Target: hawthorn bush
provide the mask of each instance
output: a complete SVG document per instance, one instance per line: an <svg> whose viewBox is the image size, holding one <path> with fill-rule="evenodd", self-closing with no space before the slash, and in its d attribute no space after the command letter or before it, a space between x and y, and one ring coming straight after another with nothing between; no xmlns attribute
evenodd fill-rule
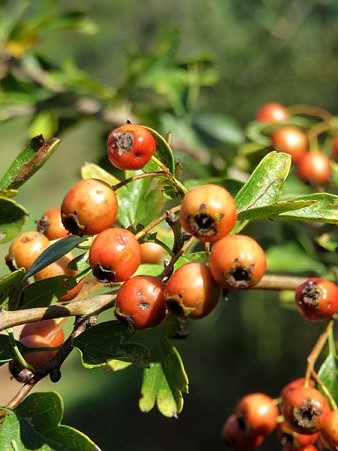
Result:
<svg viewBox="0 0 338 451"><path fill-rule="evenodd" d="M337 314L337 274L338 174L336 144L338 133L337 117L324 109L309 105L282 106L283 115L274 114L275 101L263 106L266 113L253 112L251 120L244 129L233 119L217 114L198 113L190 101L196 88L213 84L215 69L205 60L181 63L158 49L142 60L139 55L132 55L126 79L132 75L134 92L152 91L154 106L148 124L144 110L135 115L118 107L125 95L125 86L115 89L101 84L73 66L61 67L43 59L34 49L37 36L43 27L69 26L88 31L89 25L81 15L69 12L61 16L40 13L28 32L19 16L8 23L3 54L7 63L2 75L4 101L1 107L2 119L9 120L19 114L30 118L30 138L0 177L0 240L6 257L0 281L1 316L0 361L20 384L17 394L1 408L0 443L2 449L46 449L95 450L99 447L82 432L62 424L63 400L56 392L29 392L48 376L53 384L59 381L65 360L74 351L85 368L115 372L135 366L143 372L139 404L141 412L149 412L156 407L164 417L180 417L184 402L189 403L189 375L179 351L181 340L189 340L190 323L218 314L220 303L231 302L239 291L272 290L281 308L289 307L304 317L304 321L323 322L322 331L304 359L305 372L292 386L280 387L280 395L265 393L252 396L245 393L228 419L220 419L219 436L227 447L237 450L259 447L269 435L275 433L283 419L291 432L282 434L281 449L292 449L295 434L315 435L312 440L325 450L337 445L332 424L338 400L334 321ZM80 162L77 183L66 187L58 205L54 205L59 234L47 239L49 217L41 210L35 231L26 228L29 211L15 199L36 172L48 167L48 160L63 144L62 138L55 137L93 113L104 126L100 163ZM264 231L278 222L290 227L287 235L263 242L251 224L258 221ZM295 160L292 136L279 148L275 136L286 129L299 132L305 138ZM154 243L162 249L162 257L144 261L141 247L147 243ZM140 143L133 134L141 129L150 147L142 146L143 166L134 168ZM159 88L169 73L176 82L175 91L160 92ZM266 418L259 414L260 402L266 402L272 414ZM71 332L64 337L63 326L69 316L74 320ZM112 147L123 160L123 166L112 157ZM143 63L143 72L133 73L136 62ZM304 391L317 398L303 400ZM162 39L168 44L173 37L169 34ZM317 409L312 406L319 398L322 403ZM163 101L160 109L154 105L159 98ZM313 153L324 158L308 159ZM117 145L113 140L118 129Z"/></svg>

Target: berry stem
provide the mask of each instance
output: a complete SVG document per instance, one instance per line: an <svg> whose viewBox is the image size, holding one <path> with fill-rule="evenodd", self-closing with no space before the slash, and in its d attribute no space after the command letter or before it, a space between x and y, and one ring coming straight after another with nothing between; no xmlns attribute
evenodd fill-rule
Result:
<svg viewBox="0 0 338 451"><path fill-rule="evenodd" d="M136 239L138 240L145 235L152 229L162 222L163 221L167 219L168 215L172 214L180 210L181 206L179 205L168 210L160 216L150 223L139 232L135 235Z"/></svg>
<svg viewBox="0 0 338 451"><path fill-rule="evenodd" d="M276 291L285 290L295 290L298 286L306 281L306 277L290 276L274 275L264 275L260 281L253 289L270 290L278 290Z"/></svg>
<svg viewBox="0 0 338 451"><path fill-rule="evenodd" d="M315 345L310 353L307 358L307 366L305 375L306 385L311 377L312 372L314 372L314 366L327 341L332 329L334 323L334 319L332 318L327 322L323 331L320 335Z"/></svg>
<svg viewBox="0 0 338 451"><path fill-rule="evenodd" d="M329 112L321 108L316 107L311 105L299 104L298 105L294 105L287 108L289 114L294 115L300 114L301 115L307 115L319 118L323 120L324 121L328 122L331 120L332 116Z"/></svg>
<svg viewBox="0 0 338 451"><path fill-rule="evenodd" d="M168 179L175 187L177 191L181 196L183 199L184 195L188 192L188 189L178 180L173 176L169 170L159 159L152 155L151 159L163 172Z"/></svg>
<svg viewBox="0 0 338 451"><path fill-rule="evenodd" d="M191 237L181 248L171 259L167 266L165 268L161 275L159 277L162 279L166 278L171 272L176 262L189 248L195 241L197 241L195 237Z"/></svg>
<svg viewBox="0 0 338 451"><path fill-rule="evenodd" d="M114 185L112 185L113 190L116 191L121 188L135 181L146 178L151 177L163 177L167 178L166 172L162 171L157 171L155 172L149 172L135 175L128 178Z"/></svg>

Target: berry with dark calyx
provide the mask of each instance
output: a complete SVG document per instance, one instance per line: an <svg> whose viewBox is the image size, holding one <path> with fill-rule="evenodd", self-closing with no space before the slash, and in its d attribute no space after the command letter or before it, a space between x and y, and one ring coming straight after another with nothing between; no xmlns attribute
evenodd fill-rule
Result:
<svg viewBox="0 0 338 451"><path fill-rule="evenodd" d="M116 297L115 314L118 319L137 329L143 329L158 326L165 319L166 313L166 308L164 300L164 283L155 276L140 275L129 278L119 289Z"/></svg>
<svg viewBox="0 0 338 451"><path fill-rule="evenodd" d="M237 217L237 211L235 202L232 196L226 189L219 185L207 184L193 189L185 195L182 201L179 219L182 226L185 231L204 242L210 242L218 240L228 234L235 225Z"/></svg>
<svg viewBox="0 0 338 451"><path fill-rule="evenodd" d="M279 103L275 102L268 102L259 109L256 114L256 120L262 122L273 123L277 123L285 121L289 115L285 107Z"/></svg>
<svg viewBox="0 0 338 451"><path fill-rule="evenodd" d="M295 431L284 421L279 423L277 427L277 436L281 445L283 448L291 451L294 450L300 450L304 447L315 443L319 436L319 432L312 434L301 434Z"/></svg>
<svg viewBox="0 0 338 451"><path fill-rule="evenodd" d="M234 412L238 420L243 423L246 430L256 435L268 436L276 427L279 413L275 400L269 396L263 393L250 393L242 398L237 404Z"/></svg>
<svg viewBox="0 0 338 451"><path fill-rule="evenodd" d="M118 210L118 201L115 193L111 186L104 181L93 178L88 178L75 183L66 194L61 205L61 216L64 227L71 233L75 235L92 235L97 234L106 229L112 226L116 219Z"/></svg>
<svg viewBox="0 0 338 451"><path fill-rule="evenodd" d="M322 424L330 410L330 408L326 399L315 387L304 386L297 389L286 391L281 401L280 406L281 413L284 417L285 422L295 431L302 434L313 434L320 430Z"/></svg>
<svg viewBox="0 0 338 451"><path fill-rule="evenodd" d="M201 319L208 315L214 310L218 303L221 295L221 287L215 283L211 275L210 269L206 264L199 262L189 262L184 264L176 270L174 272L169 279L166 284L164 297L169 310L173 313L179 316L186 316L192 319Z"/></svg>
<svg viewBox="0 0 338 451"><path fill-rule="evenodd" d="M297 308L300 314L305 318L312 321L317 321L331 318L338 310L338 286L333 282L319 278L310 278L296 288L295 299Z"/></svg>
<svg viewBox="0 0 338 451"><path fill-rule="evenodd" d="M74 259L74 255L70 252L56 261L47 266L38 272L34 276L34 280L37 281L44 279L47 279L51 277L62 276L76 276L78 271L68 268L70 262ZM71 300L75 298L79 294L81 290L83 285L83 281L79 281L74 287L69 289L66 293L57 299L62 302Z"/></svg>
<svg viewBox="0 0 338 451"><path fill-rule="evenodd" d="M9 249L9 253L6 258L6 262L12 269L19 268L23 268L27 271L41 254L50 244L50 242L46 236L41 233L37 231L28 231L22 233L15 238L11 243Z"/></svg>
<svg viewBox="0 0 338 451"><path fill-rule="evenodd" d="M329 158L324 152L317 150L311 150L313 151L306 152L301 158L298 163L298 169L297 174L300 179L305 182L310 184L317 185L324 185L330 181L332 172L331 167L331 163Z"/></svg>
<svg viewBox="0 0 338 451"><path fill-rule="evenodd" d="M162 264L166 255L167 254L165 249L159 244L155 242L145 242L140 244L142 256L142 263L151 264Z"/></svg>
<svg viewBox="0 0 338 451"><path fill-rule="evenodd" d="M271 136L272 143L279 151L284 152L290 154L294 163L298 163L308 148L308 142L306 134L299 128L294 126L284 126L275 131Z"/></svg>
<svg viewBox="0 0 338 451"><path fill-rule="evenodd" d="M333 448L331 449L338 449L338 410L332 410L325 418L321 425L321 434L326 442Z"/></svg>
<svg viewBox="0 0 338 451"><path fill-rule="evenodd" d="M89 263L92 269L93 274L100 282L107 283L122 282L130 278L138 268L141 262L141 249L139 243L132 232L122 228L111 228L103 231L95 237L89 251Z"/></svg>
<svg viewBox="0 0 338 451"><path fill-rule="evenodd" d="M228 235L215 242L211 250L210 259L210 267L212 275L217 283L226 288L234 290L239 289L246 289L254 287L261 279L265 273L266 267L266 259L265 252L257 242L249 236L237 234L238 235Z"/></svg>
<svg viewBox="0 0 338 451"><path fill-rule="evenodd" d="M61 209L58 207L53 207L48 209L47 209L37 223L37 230L41 233L45 235L49 240L54 240L58 239L63 238L69 235L69 232L65 228L62 222L61 217Z"/></svg>
<svg viewBox="0 0 338 451"><path fill-rule="evenodd" d="M123 170L135 170L142 169L154 154L156 150L156 142L151 132L146 128L137 124L127 123L113 130L109 135L107 141L107 151L108 157L112 165Z"/></svg>
<svg viewBox="0 0 338 451"><path fill-rule="evenodd" d="M250 432L246 431L244 426L237 418L235 414L231 414L226 420L223 425L221 432L221 439L225 446L230 448L235 451L249 451L259 447L262 443L264 439L264 435L257 435Z"/></svg>

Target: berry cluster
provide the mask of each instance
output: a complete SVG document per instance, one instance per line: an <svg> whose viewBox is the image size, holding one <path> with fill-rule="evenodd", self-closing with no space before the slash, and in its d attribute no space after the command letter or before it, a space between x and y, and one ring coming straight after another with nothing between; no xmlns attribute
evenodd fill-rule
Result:
<svg viewBox="0 0 338 451"><path fill-rule="evenodd" d="M292 161L297 167L296 173L300 180L315 186L324 186L330 181L332 174L331 161L337 161L338 155L338 137L334 136L328 135L330 151L326 152L318 147L318 135L329 131L330 125L329 121L325 117L323 122L327 125L320 130L312 129L307 130L297 124L292 122L292 116L286 107L280 104L273 102L269 102L261 107L256 114L257 121L261 122L267 126L267 133L270 139L271 144L279 151L287 153L291 155Z"/></svg>
<svg viewBox="0 0 338 451"><path fill-rule="evenodd" d="M338 409L331 410L328 401L320 391L316 388L313 379L299 378L288 383L281 391L279 398L274 399L263 393L252 393L245 396L237 403L233 413L226 420L222 428L221 436L225 445L236 451L249 451L259 447L268 435L275 431L283 451L314 451L318 449L325 451L337 449L338 443Z"/></svg>

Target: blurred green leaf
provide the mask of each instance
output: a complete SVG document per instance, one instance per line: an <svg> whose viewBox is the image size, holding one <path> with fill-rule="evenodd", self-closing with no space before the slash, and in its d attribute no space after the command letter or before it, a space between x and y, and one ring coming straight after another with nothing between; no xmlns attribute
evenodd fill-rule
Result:
<svg viewBox="0 0 338 451"><path fill-rule="evenodd" d="M112 174L102 168L96 164L92 163L86 163L81 166L81 177L84 179L91 178L95 178L104 181L110 185L112 186L120 182L120 180L118 179Z"/></svg>
<svg viewBox="0 0 338 451"><path fill-rule="evenodd" d="M338 252L338 237L337 232L334 232L330 233L324 233L319 236L316 240L319 245L323 248L331 252Z"/></svg>
<svg viewBox="0 0 338 451"><path fill-rule="evenodd" d="M0 365L2 365L12 360L14 356L11 343L8 335L6 335L2 333L0 333ZM0 447L1 445L1 439L0 441ZM0 431L1 431L1 427L0 426Z"/></svg>
<svg viewBox="0 0 338 451"><path fill-rule="evenodd" d="M80 352L83 365L88 368L106 366L110 360L120 360L126 362L130 362L142 367L147 367L149 364L149 352L146 347L142 344L130 342L130 339L135 332L117 321L110 321L98 324L80 335L73 340L73 346Z"/></svg>
<svg viewBox="0 0 338 451"><path fill-rule="evenodd" d="M310 256L308 252L295 241L287 241L277 245L272 246L266 250L267 264L269 271L274 272L288 272L296 274L302 272L314 272L319 275L324 274L326 270L325 265L315 258Z"/></svg>
<svg viewBox="0 0 338 451"><path fill-rule="evenodd" d="M267 134L266 132L267 124L263 122L257 121L252 121L247 125L246 130L246 135L249 140L257 144L261 145L265 147L267 146L271 146L271 140Z"/></svg>
<svg viewBox="0 0 338 451"><path fill-rule="evenodd" d="M6 413L0 428L0 445L2 450L18 450L22 451L31 449L48 451L57 450L68 450L97 451L100 449L84 434L71 427L61 424L64 410L63 401L60 395L55 392L32 393L13 410L5 407Z"/></svg>
<svg viewBox="0 0 338 451"><path fill-rule="evenodd" d="M28 180L48 159L52 155L60 141L59 139L55 138L45 141L41 135L31 139L27 146L17 157L0 181L0 189L16 189Z"/></svg>
<svg viewBox="0 0 338 451"><path fill-rule="evenodd" d="M283 191L285 180L288 175L290 169L291 161L290 155L273 151L267 154L260 162L251 175L249 179L240 190L237 194L235 198L238 210L238 213L242 213L253 208L262 207L277 202Z"/></svg>
<svg viewBox="0 0 338 451"><path fill-rule="evenodd" d="M51 244L48 248L43 251L34 263L27 272L25 277L26 279L32 276L38 272L45 267L57 260L83 242L87 240L87 237L81 237L73 235L70 235Z"/></svg>
<svg viewBox="0 0 338 451"><path fill-rule="evenodd" d="M241 127L237 123L234 118L219 114L212 114L200 113L193 119L193 123L197 126L197 128L209 137L209 139L215 140L223 144L229 144L233 146L237 146L243 143L244 139L244 134Z"/></svg>
<svg viewBox="0 0 338 451"><path fill-rule="evenodd" d="M28 217L28 213L25 208L20 205L13 200L7 197L0 196L0 209L1 213L0 220L0 243L4 243L10 241L18 235L21 231Z"/></svg>
<svg viewBox="0 0 338 451"><path fill-rule="evenodd" d="M322 364L318 372L319 377L325 386L332 396L336 403L338 403L338 360L335 347L335 342L332 330L331 328L329 335L329 341L328 339L329 347L329 352L326 358Z"/></svg>
<svg viewBox="0 0 338 451"><path fill-rule="evenodd" d="M29 136L33 137L38 135L42 135L46 138L51 138L56 133L58 126L58 117L55 111L50 110L48 111L43 111L34 116L29 127Z"/></svg>

